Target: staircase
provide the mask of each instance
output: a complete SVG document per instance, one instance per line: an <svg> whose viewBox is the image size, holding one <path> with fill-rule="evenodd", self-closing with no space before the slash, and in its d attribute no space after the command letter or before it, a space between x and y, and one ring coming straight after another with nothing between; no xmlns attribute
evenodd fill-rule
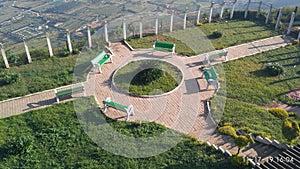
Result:
<svg viewBox="0 0 300 169"><path fill-rule="evenodd" d="M263 161L258 165L255 167L258 169L300 169L300 145L298 145L293 147L292 147L275 156L272 156L267 159Z"/></svg>

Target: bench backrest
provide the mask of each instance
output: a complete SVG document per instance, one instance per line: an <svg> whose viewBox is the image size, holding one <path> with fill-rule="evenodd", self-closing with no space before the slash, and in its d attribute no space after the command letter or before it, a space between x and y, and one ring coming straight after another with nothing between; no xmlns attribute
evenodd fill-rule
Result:
<svg viewBox="0 0 300 169"><path fill-rule="evenodd" d="M224 49L225 50L223 50L217 54L219 54L219 56L226 56L228 53L228 51Z"/></svg>
<svg viewBox="0 0 300 169"><path fill-rule="evenodd" d="M72 95L70 94L75 93L82 92L84 90L84 86L79 86L75 87L66 89L58 90L56 94L56 96L61 96Z"/></svg>
<svg viewBox="0 0 300 169"><path fill-rule="evenodd" d="M227 56L228 52L228 51L224 49L224 50L221 51L221 52L209 55L210 60L211 59L215 59L222 56Z"/></svg>
<svg viewBox="0 0 300 169"><path fill-rule="evenodd" d="M119 110L124 111L126 111L128 107L121 104L115 103L117 102L103 100L102 102L105 104L106 104L110 107L112 107Z"/></svg>
<svg viewBox="0 0 300 169"><path fill-rule="evenodd" d="M166 48L172 49L174 46L174 44L167 43L163 42L155 42L155 47Z"/></svg>
<svg viewBox="0 0 300 169"><path fill-rule="evenodd" d="M103 51L100 53L91 61L93 65L96 64L98 64L100 60L101 61L105 56L106 58L107 54L105 51Z"/></svg>
<svg viewBox="0 0 300 169"><path fill-rule="evenodd" d="M218 76L213 66L212 68L211 66L210 70L210 74L211 72L212 79L217 80L218 78Z"/></svg>

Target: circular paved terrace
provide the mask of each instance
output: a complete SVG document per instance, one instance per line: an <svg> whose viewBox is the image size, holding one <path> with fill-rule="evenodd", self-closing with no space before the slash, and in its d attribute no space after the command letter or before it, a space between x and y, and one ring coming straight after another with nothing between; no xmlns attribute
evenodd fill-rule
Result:
<svg viewBox="0 0 300 169"><path fill-rule="evenodd" d="M111 97L113 101L125 105L133 105L135 110L134 115L130 117L130 121L153 121L179 131L193 136L197 138L202 137L202 140L206 140L205 137L211 135L216 127L205 114L204 109L204 101L212 96L214 89L210 88L211 90L205 90L206 86L206 82L204 79L200 78L202 74L199 69L199 66L191 66L186 57L176 55L172 56L171 53L168 53L156 51L152 55L152 50L139 50L131 51L121 43L114 43L110 49L114 55L113 58L113 63L107 63L102 68L103 73L99 75L98 71L93 72L89 75L88 82L88 93L95 96L100 106L104 105L100 102L108 97ZM128 94L118 92L112 89L111 79L114 72L117 69L128 62L142 59L158 59L172 63L182 70L184 77L184 82L180 87L169 94L157 97L153 97L149 98L129 96ZM111 108L106 113L107 116L114 119L125 120L126 113Z"/></svg>

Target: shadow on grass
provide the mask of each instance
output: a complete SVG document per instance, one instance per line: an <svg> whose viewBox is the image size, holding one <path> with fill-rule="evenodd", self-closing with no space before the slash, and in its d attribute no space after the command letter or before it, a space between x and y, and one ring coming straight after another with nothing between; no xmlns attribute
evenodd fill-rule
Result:
<svg viewBox="0 0 300 169"><path fill-rule="evenodd" d="M300 76L296 76L298 77L294 77L283 79L269 83L271 85L272 85L283 82L291 80L294 80L300 78Z"/></svg>
<svg viewBox="0 0 300 169"><path fill-rule="evenodd" d="M271 76L267 70L265 69L262 69L258 70L250 72L250 74L251 74L257 77L270 77Z"/></svg>
<svg viewBox="0 0 300 169"><path fill-rule="evenodd" d="M292 67L299 65L300 65L300 61L299 61L297 62L296 62L288 64L283 65L281 66L289 67L294 66Z"/></svg>
<svg viewBox="0 0 300 169"><path fill-rule="evenodd" d="M299 58L300 60L300 57L298 56L294 57L284 58L281 59L273 60L260 61L259 63L271 63L283 61L288 60L295 59ZM271 56L270 54L270 57L274 57L279 56L292 54L297 53L299 52L285 52L287 53L283 53L274 55Z"/></svg>

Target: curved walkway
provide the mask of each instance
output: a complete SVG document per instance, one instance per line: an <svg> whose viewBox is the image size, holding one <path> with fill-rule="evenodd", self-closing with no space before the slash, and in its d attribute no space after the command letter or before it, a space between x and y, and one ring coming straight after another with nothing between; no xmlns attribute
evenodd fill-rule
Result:
<svg viewBox="0 0 300 169"><path fill-rule="evenodd" d="M103 68L103 74L91 73L88 80L85 84L87 91L87 95L95 95L96 100L100 101L108 97L113 97L113 99L118 99L118 102L125 104L129 103L134 104L136 114L130 119L134 121L141 120L154 121L195 137L203 141L208 141L214 144L232 152L236 152L237 148L228 137L212 133L215 127L206 115L203 101L211 97L213 93L213 90L206 91L206 81L200 77L201 75L199 68L202 64L205 54L200 55L188 58L175 55L172 57L168 54L156 51L154 56L175 63L185 72L185 82L180 88L171 94L165 97L151 98L141 98L131 97L115 92L110 89L110 79L112 74L115 69L123 64L127 61L140 58L153 58L151 51L144 50L138 51L131 51L126 47L120 43L114 43L111 48L112 52L115 54L114 63L110 64L106 64ZM23 113L35 109L51 105L55 103L55 97L53 89L46 91L26 96L12 99L0 102L0 118L3 118ZM287 40L279 36L269 38L228 48L228 59L232 60L282 47L287 45ZM107 115L113 118L119 118L123 119L124 114L110 109ZM256 151L250 149L243 155L250 154L257 156ZM212 137L207 137L208 134ZM215 53L215 51L209 53Z"/></svg>

